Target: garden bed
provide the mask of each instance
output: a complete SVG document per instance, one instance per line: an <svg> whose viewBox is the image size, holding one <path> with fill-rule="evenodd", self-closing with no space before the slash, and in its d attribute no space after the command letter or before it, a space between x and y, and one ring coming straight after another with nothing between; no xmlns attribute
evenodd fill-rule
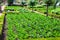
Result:
<svg viewBox="0 0 60 40"><path fill-rule="evenodd" d="M7 27L6 25L7 29L6 33L7 31L6 36L6 40L21 40L28 39L35 40L36 39L37 40L39 37L39 39L42 38L44 39L43 40L46 40L44 38L54 38L52 40L56 38L56 37L60 37L60 20L59 20L52 18L47 17L42 15L36 14L38 13L33 13L22 8L21 8L19 9L20 13L10 13L12 14L8 13L6 16L6 22L7 24L6 23ZM41 39L41 40L42 40L42 39Z"/></svg>
<svg viewBox="0 0 60 40"><path fill-rule="evenodd" d="M55 18L60 19L60 7L58 7L55 9L52 8L54 7L50 6L48 10L48 15ZM35 12L36 11L42 13L46 15L46 7L39 8L37 7L35 8L33 8ZM32 8L28 7L27 9L32 10Z"/></svg>

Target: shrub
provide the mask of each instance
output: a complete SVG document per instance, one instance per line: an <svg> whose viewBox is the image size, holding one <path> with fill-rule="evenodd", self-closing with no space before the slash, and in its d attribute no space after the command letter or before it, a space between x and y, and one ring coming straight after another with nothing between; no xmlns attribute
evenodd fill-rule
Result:
<svg viewBox="0 0 60 40"><path fill-rule="evenodd" d="M44 14L47 14L47 12L44 12Z"/></svg>
<svg viewBox="0 0 60 40"><path fill-rule="evenodd" d="M60 15L60 11L54 10L52 10L52 13L59 15Z"/></svg>
<svg viewBox="0 0 60 40"><path fill-rule="evenodd" d="M60 13L58 12L55 13L58 15L60 15Z"/></svg>

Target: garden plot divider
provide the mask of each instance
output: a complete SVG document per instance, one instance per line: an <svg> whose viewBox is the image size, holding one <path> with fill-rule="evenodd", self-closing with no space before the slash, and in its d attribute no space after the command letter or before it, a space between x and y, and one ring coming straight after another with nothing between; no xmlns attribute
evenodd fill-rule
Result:
<svg viewBox="0 0 60 40"><path fill-rule="evenodd" d="M2 33L1 40L6 40L6 15L5 13L4 18L2 29Z"/></svg>

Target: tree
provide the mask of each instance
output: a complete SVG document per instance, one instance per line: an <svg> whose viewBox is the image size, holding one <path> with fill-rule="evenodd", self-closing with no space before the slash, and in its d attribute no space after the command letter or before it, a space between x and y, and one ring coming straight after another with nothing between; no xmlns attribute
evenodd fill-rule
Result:
<svg viewBox="0 0 60 40"><path fill-rule="evenodd" d="M56 5L58 2L58 0L56 0L54 4L54 9L56 9Z"/></svg>
<svg viewBox="0 0 60 40"><path fill-rule="evenodd" d="M8 0L8 5L11 6L12 5L14 0Z"/></svg>
<svg viewBox="0 0 60 40"><path fill-rule="evenodd" d="M48 10L49 6L53 5L52 4L52 0L46 0L45 4L46 2L46 9L47 7L46 12L46 16L48 16Z"/></svg>
<svg viewBox="0 0 60 40"><path fill-rule="evenodd" d="M21 2L22 6L22 7L27 3L23 1Z"/></svg>
<svg viewBox="0 0 60 40"><path fill-rule="evenodd" d="M35 5L35 1L33 0L30 1L30 5L32 8L32 13L34 11L33 8Z"/></svg>

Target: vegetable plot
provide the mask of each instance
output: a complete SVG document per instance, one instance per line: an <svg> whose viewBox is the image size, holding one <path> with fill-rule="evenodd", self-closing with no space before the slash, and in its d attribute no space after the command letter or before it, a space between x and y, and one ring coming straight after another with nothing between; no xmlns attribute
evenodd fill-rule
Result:
<svg viewBox="0 0 60 40"><path fill-rule="evenodd" d="M56 37L60 37L60 21L56 19L47 17L34 13L33 13L21 8L19 11L21 12L19 13L11 13L13 14L8 13L6 16L7 22L7 37L6 35L7 39L8 40L20 40L32 38L43 38Z"/></svg>

